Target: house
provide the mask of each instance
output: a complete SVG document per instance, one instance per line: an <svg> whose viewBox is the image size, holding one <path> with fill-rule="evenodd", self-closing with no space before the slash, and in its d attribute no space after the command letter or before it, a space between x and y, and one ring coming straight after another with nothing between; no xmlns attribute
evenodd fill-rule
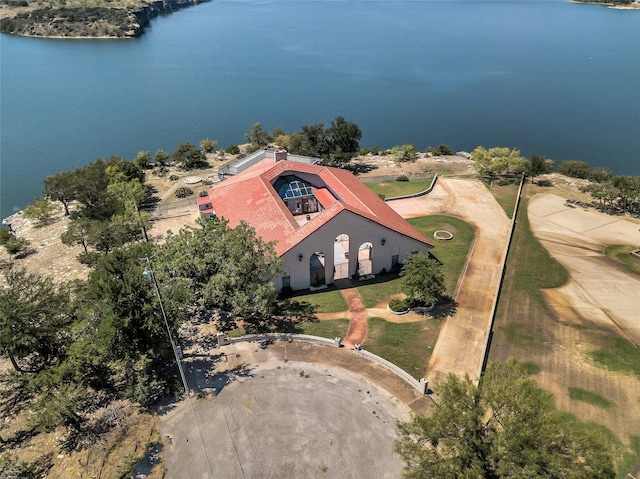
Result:
<svg viewBox="0 0 640 479"><path fill-rule="evenodd" d="M198 204L204 212L227 219L231 227L235 227L244 219L264 241L274 241L277 254L282 258L283 276L274 279L277 290L288 287L294 290L320 287L341 279L374 275L384 270L390 271L411 254L417 252L427 252L433 247L423 235L402 218L349 171L301 161L289 161L286 152L261 152L259 160L214 186Z"/></svg>

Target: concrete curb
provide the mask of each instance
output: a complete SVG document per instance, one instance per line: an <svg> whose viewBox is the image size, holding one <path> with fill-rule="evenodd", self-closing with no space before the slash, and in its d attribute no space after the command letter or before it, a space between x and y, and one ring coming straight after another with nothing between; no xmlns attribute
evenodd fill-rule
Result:
<svg viewBox="0 0 640 479"><path fill-rule="evenodd" d="M423 196L431 192L433 189L436 183L437 177L438 179L438 174L436 173L432 181L430 186L426 189L420 192L408 195L393 197L389 198L385 198L385 202L396 200L412 198Z"/></svg>
<svg viewBox="0 0 640 479"><path fill-rule="evenodd" d="M264 342L285 341L290 342L294 341L303 342L324 346L339 347L343 347L339 338L331 339L308 335L301 334L273 333L271 334L257 335L247 335L234 338L227 338L220 334L218 336L218 345L223 346L243 342ZM428 381L424 378L419 381L402 369L394 364L370 352L360 349L354 349L354 353L360 357L380 365L424 394L428 394Z"/></svg>

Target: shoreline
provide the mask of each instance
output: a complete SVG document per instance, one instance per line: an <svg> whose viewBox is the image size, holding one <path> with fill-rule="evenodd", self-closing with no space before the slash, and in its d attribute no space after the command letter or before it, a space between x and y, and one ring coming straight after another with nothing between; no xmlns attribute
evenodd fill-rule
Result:
<svg viewBox="0 0 640 479"><path fill-rule="evenodd" d="M635 10L640 11L640 2L634 2L626 5L616 4L612 2L600 2L585 0L570 0L571 3L578 4L583 4L603 6L609 8L617 10L631 10L631 11Z"/></svg>

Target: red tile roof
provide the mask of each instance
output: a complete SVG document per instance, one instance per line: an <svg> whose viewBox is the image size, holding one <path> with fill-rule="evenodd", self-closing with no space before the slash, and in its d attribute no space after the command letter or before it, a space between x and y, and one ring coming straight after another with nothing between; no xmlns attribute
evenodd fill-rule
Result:
<svg viewBox="0 0 640 479"><path fill-rule="evenodd" d="M256 234L264 240L276 242L276 250L279 255L283 254L334 218L346 211L356 214L411 238L429 245L429 241L351 173L346 170L287 161L276 162L272 159L266 159L247 170L216 185L208 193L217 215L225 218L231 227L236 227L243 219L256 230ZM314 175L318 181L311 181L315 188L316 197L325 209L300 226L272 186L278 177L285 174L297 174Z"/></svg>

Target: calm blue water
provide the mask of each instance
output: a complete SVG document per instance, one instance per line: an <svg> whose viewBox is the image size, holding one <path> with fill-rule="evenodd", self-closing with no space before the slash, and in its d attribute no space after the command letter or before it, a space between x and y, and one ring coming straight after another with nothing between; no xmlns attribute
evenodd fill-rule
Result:
<svg viewBox="0 0 640 479"><path fill-rule="evenodd" d="M257 120L270 130L277 125L296 132L303 125L330 121L340 114L360 125L365 135L360 145L387 147L410 142L422 149L442 142L467 151L478 145L519 147L526 156L535 151L560 161L569 157L612 168L615 173L640 175L640 13L574 4L563 0L439 1L220 0L158 18L141 38L132 40L49 40L0 36L1 73L0 216L4 217L41 194L44 176L114 154L132 158L141 150L172 150L183 141L197 142L206 137L220 140L220 147L240 141Z"/></svg>

